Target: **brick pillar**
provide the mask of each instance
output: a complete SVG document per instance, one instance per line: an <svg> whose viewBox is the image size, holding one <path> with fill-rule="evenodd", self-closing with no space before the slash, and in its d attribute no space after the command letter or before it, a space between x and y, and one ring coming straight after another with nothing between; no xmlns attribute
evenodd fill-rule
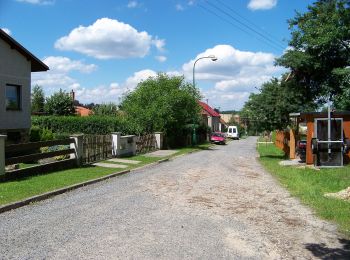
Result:
<svg viewBox="0 0 350 260"><path fill-rule="evenodd" d="M4 175L5 173L5 141L7 137L6 135L0 135L0 175Z"/></svg>

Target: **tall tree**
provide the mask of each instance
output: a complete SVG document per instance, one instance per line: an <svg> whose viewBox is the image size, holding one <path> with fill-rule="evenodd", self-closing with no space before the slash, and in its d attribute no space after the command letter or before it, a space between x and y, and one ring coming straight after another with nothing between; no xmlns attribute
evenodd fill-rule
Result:
<svg viewBox="0 0 350 260"><path fill-rule="evenodd" d="M291 69L293 76L297 83L296 87L296 91L300 90L305 93L306 97L321 104L325 103L329 99L336 103L343 99L342 97L350 86L349 77L350 71L348 67L350 64L350 0L319 0L308 7L308 12L302 14L297 12L295 17L289 21L289 27L291 31L290 49L281 57L277 60L277 64Z"/></svg>
<svg viewBox="0 0 350 260"><path fill-rule="evenodd" d="M59 92L54 93L53 95L46 99L46 101L44 109L47 114L52 115L63 115L61 116L71 115L75 114L75 110L73 102L73 100L70 94L60 89Z"/></svg>
<svg viewBox="0 0 350 260"><path fill-rule="evenodd" d="M290 124L289 119L289 114L293 112L308 111L315 109L315 103L308 101L305 97L305 92L299 91L294 91L298 83L293 79L286 81L286 75L284 75L281 80L274 78L268 82L264 83L260 89L260 93L256 94L255 93L251 94L248 100L245 104L241 112L241 116L245 121L249 122L250 130L261 132L265 130L271 131L277 129L284 129Z"/></svg>
<svg viewBox="0 0 350 260"><path fill-rule="evenodd" d="M43 88L40 86L36 85L32 90L31 97L31 112L34 113L40 113L44 112L45 97L44 94Z"/></svg>
<svg viewBox="0 0 350 260"><path fill-rule="evenodd" d="M170 77L165 74L159 74L155 77L152 77L138 84L137 88L132 92L126 94L121 104L121 108L127 115L128 120L135 125L135 132L140 133L151 133L157 131L163 131L170 137L176 138L181 135L187 124L195 122L197 123L199 119L199 114L200 108L197 102L200 98L199 91L191 84L185 82L183 77Z"/></svg>
<svg viewBox="0 0 350 260"><path fill-rule="evenodd" d="M99 115L112 116L116 116L118 113L118 106L115 104L111 102L112 103L107 103L95 105L92 110L93 110L94 115Z"/></svg>

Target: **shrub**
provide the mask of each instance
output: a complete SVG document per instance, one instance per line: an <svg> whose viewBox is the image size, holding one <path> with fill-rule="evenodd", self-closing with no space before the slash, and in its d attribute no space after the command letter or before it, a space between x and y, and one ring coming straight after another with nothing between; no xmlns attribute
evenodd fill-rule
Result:
<svg viewBox="0 0 350 260"><path fill-rule="evenodd" d="M30 142L37 142L41 140L41 128L38 126L32 126L30 130Z"/></svg>
<svg viewBox="0 0 350 260"><path fill-rule="evenodd" d="M32 125L39 128L43 129L47 129L51 130L55 134L65 135L82 133L87 134L108 134L112 132L122 132L122 134L135 134L135 127L134 127L122 117L98 116L81 117L71 116L32 116Z"/></svg>

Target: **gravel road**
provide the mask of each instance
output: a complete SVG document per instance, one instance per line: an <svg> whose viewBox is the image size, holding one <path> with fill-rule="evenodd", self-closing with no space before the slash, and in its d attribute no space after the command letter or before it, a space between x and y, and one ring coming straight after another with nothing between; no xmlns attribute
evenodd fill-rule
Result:
<svg viewBox="0 0 350 260"><path fill-rule="evenodd" d="M20 208L0 215L0 259L191 259L284 259L345 258L349 257L349 241L341 239L334 225L316 218L311 210L302 205L283 188L259 165L255 149L256 139L252 137L244 140L233 141L226 145L180 157L158 165L134 171L128 174L70 192L45 201Z"/></svg>

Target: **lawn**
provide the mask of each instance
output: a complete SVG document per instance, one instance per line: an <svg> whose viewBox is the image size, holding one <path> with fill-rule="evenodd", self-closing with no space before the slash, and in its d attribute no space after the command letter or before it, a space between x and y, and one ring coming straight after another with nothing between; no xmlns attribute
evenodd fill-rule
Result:
<svg viewBox="0 0 350 260"><path fill-rule="evenodd" d="M317 215L326 220L331 221L337 224L340 231L344 233L347 237L350 237L350 202L337 199L333 199L324 197L324 193L337 192L350 186L350 165L341 168L325 169L316 170L311 168L298 168L290 166L281 166L277 163L285 158L282 151L281 151L272 144L258 146L258 150L260 155L260 160L264 167L276 177L290 192L294 196L298 197L302 202L310 207L315 211Z"/></svg>
<svg viewBox="0 0 350 260"><path fill-rule="evenodd" d="M210 146L209 142L206 144L200 145L193 147L180 148L177 153L171 156L163 158L155 157L146 157L141 155L130 157L128 159L141 161L141 163L136 165L131 165L125 169L116 169L90 166L54 172L46 174L31 176L24 178L4 182L0 182L0 205L2 205L21 200L37 195L72 185L105 176L114 173L126 170L130 170L139 167L164 159L204 149L208 149ZM33 165L23 164L21 168L29 167Z"/></svg>

